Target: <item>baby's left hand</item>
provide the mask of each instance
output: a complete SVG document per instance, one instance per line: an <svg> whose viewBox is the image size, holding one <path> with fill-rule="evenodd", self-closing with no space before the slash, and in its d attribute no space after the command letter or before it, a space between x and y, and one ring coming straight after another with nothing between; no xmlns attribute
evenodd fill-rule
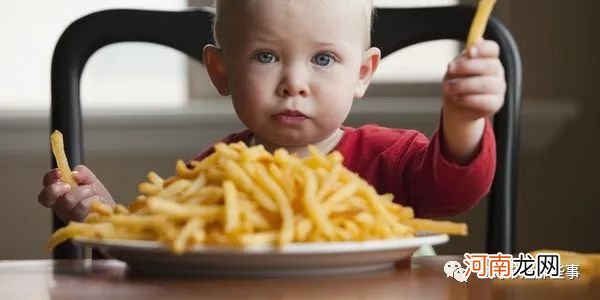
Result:
<svg viewBox="0 0 600 300"><path fill-rule="evenodd" d="M506 84L504 76L504 69L499 59L499 46L495 41L483 40L467 49L450 63L443 84L444 106L444 115L452 114L455 117L465 120L474 120L492 115L499 111L503 104L506 88Z"/></svg>

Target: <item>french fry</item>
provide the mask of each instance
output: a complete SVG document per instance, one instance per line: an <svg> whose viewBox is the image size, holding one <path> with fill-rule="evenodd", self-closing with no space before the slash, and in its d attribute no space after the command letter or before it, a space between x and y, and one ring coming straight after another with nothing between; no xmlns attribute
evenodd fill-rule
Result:
<svg viewBox="0 0 600 300"><path fill-rule="evenodd" d="M332 167L332 163L329 161L325 155L321 154L319 150L315 147L309 144L308 149L311 156L308 161L311 165L313 161L316 166L322 166L326 168L324 169L329 169Z"/></svg>
<svg viewBox="0 0 600 300"><path fill-rule="evenodd" d="M482 38L489 19L494 6L497 0L480 0L469 32L466 44L468 48L473 45Z"/></svg>
<svg viewBox="0 0 600 300"><path fill-rule="evenodd" d="M268 220L257 210L255 205L248 200L244 198L240 199L240 204L242 208L241 214L246 220L252 224L252 229L262 231L271 229L272 227Z"/></svg>
<svg viewBox="0 0 600 300"><path fill-rule="evenodd" d="M80 236L85 236L92 237L96 235L98 230L103 228L107 228L111 224L90 224L84 223L70 222L68 225L59 229L53 234L48 243L47 248L52 249L56 247L59 244L73 237Z"/></svg>
<svg viewBox="0 0 600 300"><path fill-rule="evenodd" d="M151 232L145 231L131 231L124 228L107 227L103 230L99 230L97 233L98 237L103 239L120 240L154 240L156 235Z"/></svg>
<svg viewBox="0 0 600 300"><path fill-rule="evenodd" d="M230 181L227 180L223 182L223 186L225 201L225 225L224 229L226 233L230 233L238 229L240 225L240 211L238 203L238 198L237 191L234 184Z"/></svg>
<svg viewBox="0 0 600 300"><path fill-rule="evenodd" d="M114 208L114 212L117 214L126 215L130 213L128 209L122 205L120 204L116 204L118 205Z"/></svg>
<svg viewBox="0 0 600 300"><path fill-rule="evenodd" d="M182 194L191 184L192 182L188 179L181 179L174 182L163 189L158 193L156 195L161 198L168 199L175 198L178 194Z"/></svg>
<svg viewBox="0 0 600 300"><path fill-rule="evenodd" d="M150 198L147 203L149 212L166 216L173 219L185 219L193 217L201 217L213 219L218 218L223 212L223 207L218 205L185 205L158 198Z"/></svg>
<svg viewBox="0 0 600 300"><path fill-rule="evenodd" d="M306 241L307 238L310 232L313 228L313 224L309 219L305 218L299 218L296 222L294 231L296 236L295 235L295 239L298 241Z"/></svg>
<svg viewBox="0 0 600 300"><path fill-rule="evenodd" d="M456 235L460 235L464 236L468 234L466 224L449 222L450 221L436 221L424 219L410 219L407 223L414 228L419 231L433 232L438 233L447 233Z"/></svg>
<svg viewBox="0 0 600 300"><path fill-rule="evenodd" d="M156 186L163 187L164 185L164 179L154 172L152 171L147 174L147 178L150 182L152 184Z"/></svg>
<svg viewBox="0 0 600 300"><path fill-rule="evenodd" d="M114 209L108 205L103 203L98 199L95 199L91 204L90 208L92 212L95 212L101 215L108 216L113 215L114 213Z"/></svg>
<svg viewBox="0 0 600 300"><path fill-rule="evenodd" d="M185 189L178 198L178 199L182 200L179 202L185 202L186 199L191 196L195 195L205 186L206 182L205 176L201 175L195 178Z"/></svg>
<svg viewBox="0 0 600 300"><path fill-rule="evenodd" d="M275 200L281 214L282 222L279 243L283 245L292 241L293 239L293 212L290 205L290 201L283 190L270 176L263 165L257 165L257 173L256 180Z"/></svg>
<svg viewBox="0 0 600 300"><path fill-rule="evenodd" d="M64 148L64 143L63 136L61 132L56 129L51 135L51 145L52 151L56 161L58 169L59 169L62 181L68 184L72 187L77 187L78 185L73 176L68 162Z"/></svg>
<svg viewBox="0 0 600 300"><path fill-rule="evenodd" d="M352 196L358 189L358 185L355 183L350 183L338 190L326 199L323 202L323 206L327 208L330 208L339 203L346 200Z"/></svg>
<svg viewBox="0 0 600 300"><path fill-rule="evenodd" d="M219 143L214 146L215 151L225 158L232 160L239 160L240 156L240 153L236 150L229 147L225 144L223 143Z"/></svg>
<svg viewBox="0 0 600 300"><path fill-rule="evenodd" d="M271 200L261 188L255 184L252 179L243 168L239 164L234 161L228 160L223 163L223 166L229 177L232 180L244 191L249 191L254 194L256 200L266 209L270 211L276 211L277 207L274 201Z"/></svg>
<svg viewBox="0 0 600 300"><path fill-rule="evenodd" d="M159 226L165 222L166 222L166 218L164 216L146 215L133 215L129 216L123 215L114 215L104 219L104 222L108 223L121 228L126 228L130 231L135 232L153 229L154 226Z"/></svg>
<svg viewBox="0 0 600 300"><path fill-rule="evenodd" d="M145 182L138 184L138 191L143 194L148 196L157 194L162 190L162 186L157 185L152 183Z"/></svg>
<svg viewBox="0 0 600 300"><path fill-rule="evenodd" d="M271 244L277 241L278 237L280 236L278 232L274 231L268 231L270 232L265 232L249 234L243 235L240 239L241 244L247 247L257 246L258 245Z"/></svg>
<svg viewBox="0 0 600 300"><path fill-rule="evenodd" d="M317 193L316 197L318 202L319 202L327 195L333 190L333 186L334 184L338 179L339 175L341 172L341 164L338 164L334 166Z"/></svg>
<svg viewBox="0 0 600 300"><path fill-rule="evenodd" d="M600 276L600 254L595 254L581 253L572 251L549 249L541 249L539 250L531 251L530 254L535 256L541 253L546 253L559 254L561 261L561 265L578 265L582 273L599 274Z"/></svg>
<svg viewBox="0 0 600 300"><path fill-rule="evenodd" d="M173 251L177 254L183 253L188 244L188 240L190 240L198 229L201 228L202 222L199 218L195 218L190 220L189 220L183 228L175 239L173 243Z"/></svg>
<svg viewBox="0 0 600 300"><path fill-rule="evenodd" d="M326 217L327 216L327 212L319 209L319 205L316 201L317 186L316 177L308 168L303 168L304 177L306 181L304 194L303 201L305 209L310 218L312 219L316 226L325 236L329 238L333 237L333 228L329 221Z"/></svg>
<svg viewBox="0 0 600 300"><path fill-rule="evenodd" d="M190 195L185 196L179 202L190 204L205 204L203 205L217 204L222 202L224 198L224 192L222 188L217 186L205 186L199 190L195 193Z"/></svg>
<svg viewBox="0 0 600 300"><path fill-rule="evenodd" d="M192 169L190 170L183 161L184 160L178 160L176 163L176 173L179 177L184 178L193 178L197 177L197 172L198 174L199 170Z"/></svg>

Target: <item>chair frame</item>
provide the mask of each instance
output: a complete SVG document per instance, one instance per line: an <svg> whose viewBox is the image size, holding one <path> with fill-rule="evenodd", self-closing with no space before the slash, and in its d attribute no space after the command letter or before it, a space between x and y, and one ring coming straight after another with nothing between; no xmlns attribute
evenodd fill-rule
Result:
<svg viewBox="0 0 600 300"><path fill-rule="evenodd" d="M202 48L213 41L211 29L213 11L209 9L195 9L177 12L116 9L96 12L76 20L62 34L54 50L51 69L51 131L60 130L65 138L65 150L71 166L84 164L82 118L80 96L80 81L83 70L91 55L106 45L122 42L147 42L166 46L178 50L202 63ZM520 55L512 35L497 19L492 18L488 24L485 37L497 42L501 49L500 59L505 69L507 88L504 105L494 117L493 123L497 146L497 167L491 190L489 194L486 249L488 253L513 253L515 248L515 225L521 97L522 73ZM377 9L372 37L373 44L380 48L384 56L411 45L432 40L447 39L465 41L475 10L474 6L459 6L428 8ZM55 259L83 257L82 249L69 242L58 246L52 254ZM52 225L55 230L65 225L55 214ZM51 159L53 168L57 164Z"/></svg>

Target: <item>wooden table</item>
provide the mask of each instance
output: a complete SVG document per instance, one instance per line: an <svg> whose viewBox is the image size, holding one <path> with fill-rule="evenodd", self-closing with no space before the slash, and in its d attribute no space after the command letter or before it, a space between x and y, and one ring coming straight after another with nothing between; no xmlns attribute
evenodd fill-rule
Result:
<svg viewBox="0 0 600 300"><path fill-rule="evenodd" d="M443 265L448 261L461 259L453 256L417 257L398 265L396 269L375 273L346 276L335 276L311 278L168 278L146 277L129 273L126 265L115 260L62 261L42 260L0 261L0 299L28 300L33 299L80 299L84 300L103 299L245 299L381 299L545 299L600 299L600 278L583 278L573 281L566 280L547 282L540 281L512 282L477 279L472 276L466 284L444 276Z"/></svg>

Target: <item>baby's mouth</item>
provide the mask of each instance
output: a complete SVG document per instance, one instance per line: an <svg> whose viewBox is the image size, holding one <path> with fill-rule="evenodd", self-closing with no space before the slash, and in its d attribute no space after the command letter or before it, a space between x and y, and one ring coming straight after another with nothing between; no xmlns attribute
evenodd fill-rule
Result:
<svg viewBox="0 0 600 300"><path fill-rule="evenodd" d="M309 117L298 111L292 110L286 110L274 115L273 114L273 118L280 122L280 123L293 125L291 124L297 124L301 123L306 120L310 118Z"/></svg>

